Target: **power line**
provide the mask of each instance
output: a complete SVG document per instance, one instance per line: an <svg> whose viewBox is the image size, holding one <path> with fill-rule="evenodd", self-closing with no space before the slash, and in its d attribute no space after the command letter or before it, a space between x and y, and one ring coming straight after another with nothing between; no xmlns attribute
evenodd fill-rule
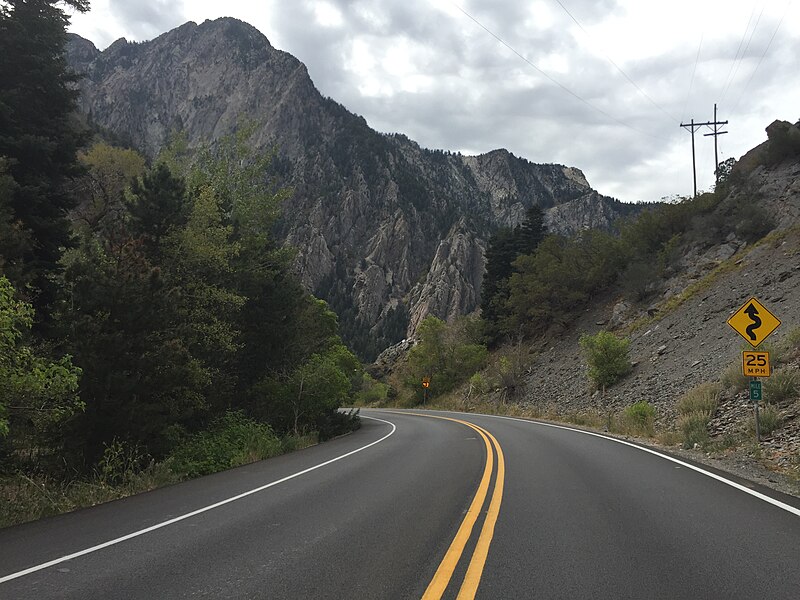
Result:
<svg viewBox="0 0 800 600"><path fill-rule="evenodd" d="M741 61L744 55L742 48L755 12L755 6L753 6L744 32L740 41L733 61L731 64L723 89L721 96L721 100L724 100L731 83L733 79L732 75L734 71L734 65L738 69L738 65ZM763 11L763 5L762 7L762 13Z"/></svg>
<svg viewBox="0 0 800 600"><path fill-rule="evenodd" d="M673 122L678 119L652 99L611 57L606 52L601 52L604 56L625 78L634 88L652 104L669 118ZM559 5L586 36L591 41L593 41L590 35L582 25L560 0L553 0Z"/></svg>
<svg viewBox="0 0 800 600"><path fill-rule="evenodd" d="M450 3L463 14L527 64L563 91L604 116L609 119L631 130L643 135L662 141L668 141L663 138L654 135L648 132L639 129L618 119L571 90L552 77L519 52L509 44L455 2Z"/></svg>
<svg viewBox="0 0 800 600"><path fill-rule="evenodd" d="M704 35L704 31L701 35L700 43L699 44L695 62L690 81L690 84L681 114L685 116L686 108L690 98L697 67L699 62L699 58L701 51Z"/></svg>
<svg viewBox="0 0 800 600"><path fill-rule="evenodd" d="M782 16L760 58L756 66L742 90L733 107L732 112L734 114L745 92L749 86L763 61L768 51L784 20L789 8L792 4L792 0L787 3Z"/></svg>

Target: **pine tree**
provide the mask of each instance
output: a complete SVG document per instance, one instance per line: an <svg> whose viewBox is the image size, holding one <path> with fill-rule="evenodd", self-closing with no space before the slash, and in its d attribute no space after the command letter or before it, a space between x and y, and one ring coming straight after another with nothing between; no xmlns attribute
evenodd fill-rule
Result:
<svg viewBox="0 0 800 600"><path fill-rule="evenodd" d="M79 11L88 11L88 2L84 0L51 1L41 0L4 0L0 5L0 113L0 158L5 158L8 174L14 181L1 200L19 233L15 245L2 244L4 270L18 288L26 288L38 307L49 305L56 294L50 275L55 270L63 249L70 244L70 230L66 213L73 205L73 200L64 189L65 180L79 172L76 151L87 139L76 124L74 114L78 92L73 85L77 77L69 71L63 54L68 17L57 4L65 4Z"/></svg>

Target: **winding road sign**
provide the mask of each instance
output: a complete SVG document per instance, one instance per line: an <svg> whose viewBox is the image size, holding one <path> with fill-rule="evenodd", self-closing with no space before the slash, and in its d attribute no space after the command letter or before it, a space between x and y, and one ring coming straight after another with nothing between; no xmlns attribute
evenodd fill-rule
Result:
<svg viewBox="0 0 800 600"><path fill-rule="evenodd" d="M765 340L782 322L770 312L754 297L749 300L737 311L728 319L727 323L749 343L755 348Z"/></svg>

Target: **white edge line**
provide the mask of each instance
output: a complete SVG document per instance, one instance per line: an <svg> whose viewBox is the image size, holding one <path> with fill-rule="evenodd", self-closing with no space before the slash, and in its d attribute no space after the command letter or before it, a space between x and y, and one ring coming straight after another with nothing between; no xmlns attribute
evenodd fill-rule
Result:
<svg viewBox="0 0 800 600"><path fill-rule="evenodd" d="M530 424L576 432L622 444L659 457L700 473L775 506L796 516L800 516L800 509L785 503L735 482L719 475L655 450L609 436L598 433L570 427L538 421L497 415L491 415L479 413L464 413L456 411L438 411L464 415L470 415L509 420Z"/></svg>
<svg viewBox="0 0 800 600"><path fill-rule="evenodd" d="M360 415L364 418L382 422L391 426L392 430L385 436L364 446L314 466L259 487L171 519L88 548L5 576L0 577L0 584L13 580L67 561L77 558L120 543L203 513L252 495L338 461L362 451L383 441L395 433L396 427L393 423L377 418Z"/></svg>

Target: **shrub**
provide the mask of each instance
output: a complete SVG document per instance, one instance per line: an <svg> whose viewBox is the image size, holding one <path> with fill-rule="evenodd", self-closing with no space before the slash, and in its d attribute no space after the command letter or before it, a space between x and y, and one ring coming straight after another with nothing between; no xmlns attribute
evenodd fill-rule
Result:
<svg viewBox="0 0 800 600"><path fill-rule="evenodd" d="M765 400L771 403L782 403L797 397L800 386L800 377L797 371L793 371L782 369L774 372L771 377L767 378L764 382L764 396Z"/></svg>
<svg viewBox="0 0 800 600"><path fill-rule="evenodd" d="M683 415L679 420L678 424L683 437L683 447L687 449L693 448L696 444L702 447L708 442L709 438L707 426L712 414L704 412L694 412Z"/></svg>
<svg viewBox="0 0 800 600"><path fill-rule="evenodd" d="M707 419L710 419L716 409L719 399L720 389L718 385L713 383L703 383L690 390L680 398L676 405L676 409L679 415L684 416L699 413L708 415Z"/></svg>
<svg viewBox="0 0 800 600"><path fill-rule="evenodd" d="M623 425L626 432L635 435L645 435L651 437L654 435L655 410L653 406L646 401L642 400L626 408L623 413Z"/></svg>
<svg viewBox="0 0 800 600"><path fill-rule="evenodd" d="M778 409L774 405L767 403L764 407L759 410L759 427L761 435L768 435L783 425L783 420ZM754 432L754 415L750 425L750 430Z"/></svg>
<svg viewBox="0 0 800 600"><path fill-rule="evenodd" d="M240 412L228 412L224 416L213 422L210 428L192 435L175 449L171 455L171 467L176 474L187 477L195 477L209 474L274 456L280 454L282 450L281 440L277 437L269 426L249 419Z"/></svg>
<svg viewBox="0 0 800 600"><path fill-rule="evenodd" d="M355 397L355 404L360 406L377 405L384 404L388 398L390 385L377 381L368 374L364 372L361 388L357 393Z"/></svg>
<svg viewBox="0 0 800 600"><path fill-rule="evenodd" d="M584 333L579 342L587 361L589 377L598 389L604 389L618 381L630 372L631 366L628 355L630 343L629 339L619 338L607 331L600 331L593 336Z"/></svg>

